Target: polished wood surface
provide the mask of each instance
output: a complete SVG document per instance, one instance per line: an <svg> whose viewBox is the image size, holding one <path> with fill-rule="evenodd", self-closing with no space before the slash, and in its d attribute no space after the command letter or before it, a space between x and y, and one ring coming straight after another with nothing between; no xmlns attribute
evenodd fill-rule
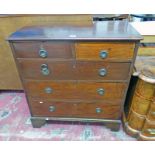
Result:
<svg viewBox="0 0 155 155"><path fill-rule="evenodd" d="M43 100L31 100L31 107L33 115L34 116L48 116L67 117L73 117L92 118L98 118L103 119L101 118L108 119L119 119L120 115L120 105L118 105L114 103L109 105L109 104L100 103L94 102L81 102L83 103L75 102L71 103L59 102L55 102ZM51 112L49 109L50 106L54 106L55 108L55 110ZM96 108L101 108L101 112L97 113L96 110ZM41 103L39 102L42 101Z"/></svg>
<svg viewBox="0 0 155 155"><path fill-rule="evenodd" d="M60 100L67 99L74 99L93 100L107 100L113 101L117 100L121 101L123 96L124 96L124 91L126 87L126 84L124 83L106 83L86 82L67 82L69 81L63 82L56 82L48 81L44 82L40 81L30 81L26 82L25 80L24 86L25 84L26 91L29 97L30 96L35 98L39 97L44 98L56 99ZM99 95L97 90L101 88L105 90L103 91L106 92L102 95ZM45 90L48 87L52 89L52 92L50 93L46 93Z"/></svg>
<svg viewBox="0 0 155 155"><path fill-rule="evenodd" d="M0 89L3 90L19 90L23 89L14 60L12 55L11 50L6 40L10 34L16 31L22 27L32 25L48 25L46 24L55 25L76 25L74 26L81 25L86 25L88 26L92 24L92 16L90 15L81 15L83 14L77 15L79 14L69 15L43 15L37 14L39 15L34 15L30 14L30 15L25 14L23 15L1 15L0 18L0 25L1 23L0 30L0 48L1 46L0 55Z"/></svg>
<svg viewBox="0 0 155 155"><path fill-rule="evenodd" d="M107 80L114 80L118 81L127 80L129 71L130 69L130 63L112 63L102 62L98 62L92 61L94 62L86 61L77 61L75 62L74 60L70 61L53 61L48 59L46 60L41 60L25 59L18 59L19 66L22 74L23 79L24 78L30 79L47 80L51 80L49 79L56 80L98 80L102 81ZM41 65L43 64L47 64L50 72L49 75L43 75L41 71ZM104 68L107 70L107 74L104 76L100 76L99 73L100 69Z"/></svg>
<svg viewBox="0 0 155 155"><path fill-rule="evenodd" d="M77 43L75 46L76 54L76 58L79 60L91 60L112 61L127 61L132 60L134 52L133 54L133 52L135 45L134 43L130 43L114 42L107 42L103 43L95 42L92 43L88 42L80 42L82 43ZM102 51L106 51L108 54L106 58L104 58L104 59L100 57L100 52Z"/></svg>
<svg viewBox="0 0 155 155"><path fill-rule="evenodd" d="M92 25L86 26L65 26L67 25L61 26L53 26L49 24L50 25L44 26L31 26L23 28L14 33L8 37L8 40L21 40L70 40L118 40L128 40L137 41L142 39L141 35L126 21L106 21L102 22L96 21L98 22L93 22Z"/></svg>

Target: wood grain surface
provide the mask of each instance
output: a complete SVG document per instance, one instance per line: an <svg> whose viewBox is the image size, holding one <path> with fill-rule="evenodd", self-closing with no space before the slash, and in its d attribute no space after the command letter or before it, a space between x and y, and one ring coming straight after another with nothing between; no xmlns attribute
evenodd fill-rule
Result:
<svg viewBox="0 0 155 155"><path fill-rule="evenodd" d="M86 61L77 61L75 62L74 60L70 61L53 61L48 59L44 60L24 59L18 59L19 66L22 77L28 79L48 80L97 80L103 81L106 80L115 80L120 81L124 80L124 81L128 79L130 67L130 63L112 63L102 62L92 61L94 62ZM43 64L47 64L50 72L49 75L43 75L41 71L41 65ZM99 73L100 69L104 69L102 68L106 69L107 73L105 76L100 76Z"/></svg>
<svg viewBox="0 0 155 155"><path fill-rule="evenodd" d="M14 48L16 53L16 57L19 58L42 58L39 56L39 52L42 48L43 49L47 51L47 58L53 58L53 59L57 58L61 58L66 59L73 58L73 54L72 47L73 46L71 42L60 41L56 41L48 42L50 41L44 42L45 41L34 42L28 41L26 42L19 42L13 43Z"/></svg>
<svg viewBox="0 0 155 155"><path fill-rule="evenodd" d="M89 118L98 118L103 119L101 118L108 119L119 119L120 115L120 105L116 105L115 103L108 105L103 103L91 102L74 102L70 103L62 102L53 102L49 100L32 100L31 98L31 109L34 117L35 116L49 116L64 117ZM55 109L53 112L51 112L49 111L49 107L54 105ZM96 112L96 108L100 108L102 112L98 113Z"/></svg>
<svg viewBox="0 0 155 155"><path fill-rule="evenodd" d="M133 43L127 42L129 43L115 42L80 42L75 45L76 54L76 58L79 60L99 60L106 61L104 60L115 61L127 61L132 60L134 54L133 50L134 51L135 44ZM103 51L107 51L108 55L107 58L103 59L100 56L100 52Z"/></svg>
<svg viewBox="0 0 155 155"><path fill-rule="evenodd" d="M26 81L25 80L24 85L26 89L26 93L30 96L35 98L39 98L40 97L45 99L46 98L53 100L51 99L56 99L60 100L65 99L75 99L94 100L113 100L113 101L117 100L121 101L123 96L124 96L124 91L126 87L126 84L124 83L107 83L87 82L67 82L69 81L64 82L60 82L44 81ZM105 95L99 95L97 90L101 88L103 88L105 93L103 94ZM51 88L52 90L52 92L48 94L45 91L46 88Z"/></svg>
<svg viewBox="0 0 155 155"><path fill-rule="evenodd" d="M105 22L100 21L92 22L92 24L90 25L83 25L83 23L82 22L80 26L73 26L69 25L69 26L64 25L58 26L53 26L50 24L46 24L46 26L38 26L40 25L32 26L28 26L23 28L12 34L8 37L8 40L12 41L23 40L94 40L113 40L132 41L138 41L142 39L141 35L126 21L103 21Z"/></svg>

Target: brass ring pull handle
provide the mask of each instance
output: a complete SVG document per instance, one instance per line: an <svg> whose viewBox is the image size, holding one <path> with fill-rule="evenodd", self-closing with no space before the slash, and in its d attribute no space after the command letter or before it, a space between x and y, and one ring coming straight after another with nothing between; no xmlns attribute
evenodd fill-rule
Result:
<svg viewBox="0 0 155 155"><path fill-rule="evenodd" d="M54 112L56 109L56 107L54 106L49 106L49 110L50 112Z"/></svg>
<svg viewBox="0 0 155 155"><path fill-rule="evenodd" d="M99 88L98 90L97 88L97 93L102 96L104 95L105 91L103 88Z"/></svg>
<svg viewBox="0 0 155 155"><path fill-rule="evenodd" d="M101 58L103 59L107 58L108 54L109 53L105 50L102 50L99 55L100 57Z"/></svg>
<svg viewBox="0 0 155 155"><path fill-rule="evenodd" d="M42 64L41 67L41 71L43 75L49 75L50 71L49 72L48 65L46 64Z"/></svg>
<svg viewBox="0 0 155 155"><path fill-rule="evenodd" d="M39 52L39 56L43 58L46 58L48 55L47 51L43 49L40 49Z"/></svg>
<svg viewBox="0 0 155 155"><path fill-rule="evenodd" d="M101 113L102 111L102 109L100 108L96 108L96 113Z"/></svg>
<svg viewBox="0 0 155 155"><path fill-rule="evenodd" d="M45 89L45 93L49 94L53 92L53 89L50 87L46 87Z"/></svg>
<svg viewBox="0 0 155 155"><path fill-rule="evenodd" d="M101 68L99 71L99 75L103 77L104 76L107 74L107 70L105 68Z"/></svg>

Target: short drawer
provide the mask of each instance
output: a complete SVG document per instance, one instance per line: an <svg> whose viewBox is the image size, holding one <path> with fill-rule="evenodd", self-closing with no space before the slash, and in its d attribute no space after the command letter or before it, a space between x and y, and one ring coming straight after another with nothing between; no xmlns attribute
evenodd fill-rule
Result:
<svg viewBox="0 0 155 155"><path fill-rule="evenodd" d="M24 81L24 86L28 95L34 98L39 98L39 97L43 98L54 99L73 99L92 100L104 100L108 102L109 102L109 100L117 101L117 100L121 101L124 95L126 87L127 86L126 83L105 83L85 82L67 82L69 81L63 82L43 81Z"/></svg>
<svg viewBox="0 0 155 155"><path fill-rule="evenodd" d="M87 62L80 61L76 62L72 61L55 61L47 60L49 61L39 60L26 60L21 59L19 60L18 60L21 73L22 73L23 78L30 79L49 80L104 80L127 80L129 75L130 67L130 63L117 63L97 62Z"/></svg>
<svg viewBox="0 0 155 155"><path fill-rule="evenodd" d="M151 101L144 98L136 91L135 90L134 95L132 99L132 105L131 106L133 110L137 113L141 115L146 115L149 109L151 102Z"/></svg>
<svg viewBox="0 0 155 155"><path fill-rule="evenodd" d="M146 120L141 133L142 135L150 137L155 137L155 122L154 122L147 120Z"/></svg>
<svg viewBox="0 0 155 155"><path fill-rule="evenodd" d="M72 44L68 42L48 41L38 42L40 41L32 42L28 41L26 42L19 42L13 43L14 49L15 49L15 53L17 58L50 58L56 58L69 59L73 58L72 48L73 46Z"/></svg>
<svg viewBox="0 0 155 155"><path fill-rule="evenodd" d="M97 42L80 42L75 44L76 58L79 60L101 60L120 61L125 61L132 60L134 53L134 49L135 45L134 43L130 43L114 42L107 42L103 43Z"/></svg>
<svg viewBox="0 0 155 155"><path fill-rule="evenodd" d="M44 100L36 100L30 99L32 100L29 100L32 116L53 117L70 117L77 118L75 117L82 118L91 118L110 119L119 119L120 115L121 107L115 103L113 103L109 105L102 102L103 103L91 102L55 102Z"/></svg>
<svg viewBox="0 0 155 155"><path fill-rule="evenodd" d="M131 63L118 63L98 62L94 62L80 61L77 63L77 67L78 73L77 78L81 80L114 80L119 80L119 81L123 80L127 80L129 78L130 64Z"/></svg>
<svg viewBox="0 0 155 155"><path fill-rule="evenodd" d="M130 110L130 111L127 118L128 123L129 127L130 127L135 130L141 131L143 127L145 120L145 116L141 115L138 114L131 109Z"/></svg>

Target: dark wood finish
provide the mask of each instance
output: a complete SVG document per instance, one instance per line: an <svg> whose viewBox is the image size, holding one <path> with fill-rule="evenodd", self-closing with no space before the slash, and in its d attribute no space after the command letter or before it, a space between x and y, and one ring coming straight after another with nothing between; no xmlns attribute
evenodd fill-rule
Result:
<svg viewBox="0 0 155 155"><path fill-rule="evenodd" d="M92 62L82 61L78 63L77 64L78 76L79 80L112 80L114 83L115 79L117 81L128 80L129 73L130 67L130 63L114 63L98 62ZM105 68L107 70L107 74L104 76L103 77L99 75L99 70L103 68Z"/></svg>
<svg viewBox="0 0 155 155"><path fill-rule="evenodd" d="M113 131L118 131L120 128L121 123L116 123L112 122L114 123L107 123L105 124L107 128L109 128Z"/></svg>
<svg viewBox="0 0 155 155"><path fill-rule="evenodd" d="M25 81L24 83L28 96L34 97L35 98L39 97L43 98L58 99L74 99L93 100L109 100L117 101L117 100L121 101L121 100L124 95L124 90L127 88L126 83L106 83L86 82L67 82L69 81L63 82L56 82L48 81L44 82L40 81ZM98 91L99 88L103 88L105 92L104 95L99 95L97 91ZM46 88L48 87L52 88L52 92L48 94L49 93L45 93L45 88Z"/></svg>
<svg viewBox="0 0 155 155"><path fill-rule="evenodd" d="M25 42L19 42L13 43L14 48L16 53L16 57L19 58L42 58L39 55L40 48L41 49L43 49L47 51L47 58L54 58L52 59L58 58L69 59L73 58L72 43L68 42L58 41L54 42L56 41L48 42L50 41L43 42L45 41L36 42L32 42L29 41Z"/></svg>
<svg viewBox="0 0 155 155"><path fill-rule="evenodd" d="M72 40L120 40L124 40L128 41L129 40L134 41L142 39L141 35L126 21L107 21L103 22L95 22L88 26L81 25L79 26L65 26L67 25L61 26L53 26L49 24L50 25L42 26L31 26L23 28L12 34L12 35L7 39L12 41L23 40Z"/></svg>
<svg viewBox="0 0 155 155"><path fill-rule="evenodd" d="M131 61L133 57L134 53L133 52L135 45L136 44L129 42L131 43L114 42L104 42L106 43L100 42L92 42L94 43L86 42L80 42L75 45L76 55L77 60L90 60L107 61ZM108 54L109 55L105 58L104 59L100 57L100 53L102 50L106 50Z"/></svg>
<svg viewBox="0 0 155 155"><path fill-rule="evenodd" d="M60 120L102 122L108 127L114 130L118 130L120 125L120 119L122 114L123 106L131 75L139 41L142 37L126 22L95 22L91 25L65 26L50 26L52 25L30 27L24 28L11 35L8 39L13 48L14 57L15 57L29 105L32 117L36 122L32 120L33 126L37 126L40 127L47 120ZM48 51L48 58L38 58L38 51L41 47ZM108 57L102 60L97 57L101 49L104 50L108 50ZM49 75L43 75L41 68L41 64L46 64L48 68L44 74L49 72ZM100 69L106 69L107 74L103 76L99 75ZM99 95L98 90L100 88L104 89L104 95ZM91 49L90 53L87 52Z"/></svg>
<svg viewBox="0 0 155 155"><path fill-rule="evenodd" d="M119 105L114 102L110 104L101 103L93 102L76 102L67 103L63 102L55 102L43 100L42 99L38 100L31 99L31 105L32 112L34 117L40 116L51 117L49 116L56 117L69 117L94 118L115 119L119 119L120 115L120 105ZM51 112L49 109L50 106L54 106L55 108L55 110ZM99 113L96 112L96 108L101 108L102 111Z"/></svg>
<svg viewBox="0 0 155 155"><path fill-rule="evenodd" d="M48 122L49 121L66 121L70 122L71 120L71 122L75 121L82 122L95 122L101 124L101 123L107 127L108 128L112 130L113 131L118 131L120 127L121 123L121 121L119 120L103 119L89 118L81 118L75 117L77 118L71 117L39 117L41 116L37 117L32 117L34 116L30 117L33 119L40 120L44 120Z"/></svg>
<svg viewBox="0 0 155 155"><path fill-rule="evenodd" d="M40 60L28 59L18 59L19 64L22 74L23 78L29 79L48 80L96 80L103 80L101 81L108 80L116 80L120 81L123 80L127 80L128 78L130 67L130 63L111 63L103 62L77 61L75 62L74 60L70 61L60 61L44 60ZM43 64L47 64L50 71L50 74L46 76L41 73L41 65ZM101 69L104 68L107 70L107 74L103 77L99 75L99 70Z"/></svg>
<svg viewBox="0 0 155 155"><path fill-rule="evenodd" d="M32 126L35 128L39 128L46 124L46 120L42 119L39 119L35 118L35 120L32 116L31 120Z"/></svg>

